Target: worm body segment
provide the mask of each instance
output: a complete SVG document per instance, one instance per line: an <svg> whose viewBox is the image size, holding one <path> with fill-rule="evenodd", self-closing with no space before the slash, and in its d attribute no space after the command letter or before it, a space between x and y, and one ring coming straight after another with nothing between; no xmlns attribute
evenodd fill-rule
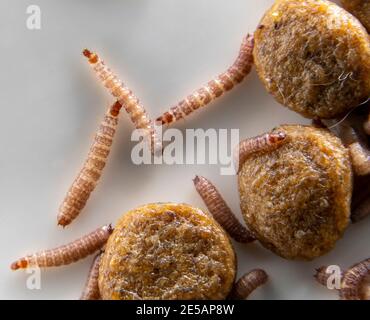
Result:
<svg viewBox="0 0 370 320"><path fill-rule="evenodd" d="M252 138L246 139L240 142L238 147L235 152L235 159L236 167L238 167L238 172L244 163L248 156L256 152L270 151L275 149L279 147L286 138L286 133L282 131L277 132L267 133Z"/></svg>
<svg viewBox="0 0 370 320"><path fill-rule="evenodd" d="M353 182L350 156L348 150L340 139L325 129L319 129L311 126L293 125L284 125L274 129L272 133L284 132L286 136L279 148L272 150L250 154L241 167L238 177L238 181L241 210L247 227L264 247L287 259L304 260L311 260L328 252L333 248L337 240L341 238L349 223Z"/></svg>
<svg viewBox="0 0 370 320"><path fill-rule="evenodd" d="M342 274L341 281L341 286L339 289L339 293L340 299L345 300L370 300L370 258L358 263L354 265ZM321 285L327 286L327 281L330 275L326 273L327 267L323 266L316 270L315 278Z"/></svg>
<svg viewBox="0 0 370 320"><path fill-rule="evenodd" d="M157 119L158 122L168 125L186 117L186 116L200 108L207 105L214 100L233 88L236 85L243 81L243 80L249 73L253 64L253 53L254 39L252 35L247 35L243 40L237 59L227 71L221 74L214 79L210 81L204 86L200 88L171 108Z"/></svg>
<svg viewBox="0 0 370 320"><path fill-rule="evenodd" d="M368 175L370 172L370 151L366 148L359 142L355 142L351 144L348 146L351 155L353 167L356 174L359 175Z"/></svg>
<svg viewBox="0 0 370 320"><path fill-rule="evenodd" d="M255 289L262 285L266 283L268 279L268 276L264 270L260 269L255 269L244 275L235 283L232 291L229 298L236 300L243 300L247 298Z"/></svg>
<svg viewBox="0 0 370 320"><path fill-rule="evenodd" d="M363 128L366 134L369 135L370 135L370 97L369 97L367 102L364 103L364 104L367 108L367 115L365 119L363 124ZM369 3L369 9L370 7L370 1Z"/></svg>
<svg viewBox="0 0 370 320"><path fill-rule="evenodd" d="M368 0L341 0L341 2L344 8L356 17L357 17L367 30L370 34L370 1Z"/></svg>
<svg viewBox="0 0 370 320"><path fill-rule="evenodd" d="M67 265L82 259L102 248L108 239L113 230L110 225L106 225L68 244L52 249L41 251L34 254L23 257L12 263L11 268L13 270L22 269L30 267L54 267L63 265Z"/></svg>
<svg viewBox="0 0 370 320"><path fill-rule="evenodd" d="M89 62L96 74L103 84L109 91L124 107L136 129L141 129L147 131L148 137L150 137L151 148L153 152L159 148L159 142L156 136L154 125L139 100L127 86L114 74L112 70L105 65L104 61L102 61L96 53L91 53L88 49L84 49L83 55L88 58Z"/></svg>
<svg viewBox="0 0 370 320"><path fill-rule="evenodd" d="M254 241L255 239L251 233L240 223L226 203L214 185L210 181L205 178L200 176L196 176L193 181L196 189L199 194L205 203L208 209L215 219L226 231L232 238L239 242L244 243L248 243Z"/></svg>
<svg viewBox="0 0 370 320"><path fill-rule="evenodd" d="M80 298L80 300L99 300L100 298L100 294L98 285L99 269L101 256L100 252L94 259L91 266L85 286L85 287Z"/></svg>
<svg viewBox="0 0 370 320"><path fill-rule="evenodd" d="M118 101L110 107L103 120L95 136L94 141L90 149L90 151L82 169L70 188L61 206L60 207L57 219L59 225L66 226L74 220L85 206L90 195L95 188L99 180L108 158L118 122L118 116L122 106Z"/></svg>
<svg viewBox="0 0 370 320"><path fill-rule="evenodd" d="M360 176L370 174L370 151L367 145L364 143L363 138L358 132L355 125L348 120L343 123L336 123L336 120L328 120L324 122L329 125L333 132L341 138L343 142L348 148L351 156L353 168L356 174Z"/></svg>
<svg viewBox="0 0 370 320"><path fill-rule="evenodd" d="M115 230L109 239L102 257L99 275L99 286L102 300L148 300L222 300L227 297L233 285L236 271L236 257L230 240L226 233L209 213L185 204L167 203L158 203L141 206L124 214L115 225Z"/></svg>
<svg viewBox="0 0 370 320"><path fill-rule="evenodd" d="M274 2L261 19L259 28L255 31L254 64L260 79L269 93L273 95L278 102L305 117L312 119L317 117L331 119L342 116L368 98L370 94L370 56L369 35L357 19L332 1L322 0L280 0ZM353 2L358 0L347 0Z"/></svg>
<svg viewBox="0 0 370 320"><path fill-rule="evenodd" d="M317 267L314 277L315 278L317 282L326 287L328 287L328 280L331 275L332 274L327 272L328 266L322 266L318 268Z"/></svg>
<svg viewBox="0 0 370 320"><path fill-rule="evenodd" d="M368 290L370 286L370 258L365 260L354 265L344 273L340 292L340 298L343 300L363 300L370 299L370 294Z"/></svg>

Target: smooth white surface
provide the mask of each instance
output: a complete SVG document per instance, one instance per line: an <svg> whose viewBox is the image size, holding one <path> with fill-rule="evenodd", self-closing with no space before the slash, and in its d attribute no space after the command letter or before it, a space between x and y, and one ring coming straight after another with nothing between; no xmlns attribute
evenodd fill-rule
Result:
<svg viewBox="0 0 370 320"><path fill-rule="evenodd" d="M59 205L87 154L93 135L106 108L113 100L98 82L80 53L84 46L97 51L139 97L152 116L157 116L171 105L228 67L237 54L242 36L253 31L264 11L272 4L273 0L168 0L92 1L52 0L19 1L1 0L0 5L0 100L1 104L0 213L0 299L74 299L79 297L92 257L73 265L42 271L42 290L27 290L26 285L27 273L10 271L9 264L21 255L68 242L106 223L115 222L122 213L141 204L160 201L186 202L204 208L203 204L193 187L192 179L196 173L210 178L220 190L234 211L240 216L236 182L236 176L219 176L219 165L158 166L136 166L131 163L130 152L133 145L130 141L131 124L124 112L110 159L101 181L80 217L69 227L64 230L56 226L56 216ZM236 244L240 274L255 267L264 268L270 275L269 283L254 293L252 299L335 299L337 294L317 285L313 279L314 268L326 264L338 264L344 268L368 256L370 218L360 223L349 227L344 237L330 254L311 262L294 262L281 259L257 244L245 246ZM307 123L301 117L278 105L266 92L254 72L238 88L184 122L178 123L177 128L240 128L240 137L247 137L269 130L280 123ZM42 30L32 32L26 28L26 7L31 4L38 4L42 11Z"/></svg>

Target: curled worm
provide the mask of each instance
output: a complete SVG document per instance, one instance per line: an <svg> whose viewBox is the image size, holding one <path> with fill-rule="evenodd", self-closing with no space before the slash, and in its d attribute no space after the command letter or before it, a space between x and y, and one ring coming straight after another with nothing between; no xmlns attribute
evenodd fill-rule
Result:
<svg viewBox="0 0 370 320"><path fill-rule="evenodd" d="M268 279L268 276L264 270L260 269L255 269L244 275L235 283L231 293L229 297L234 300L243 300L247 298L255 289L262 285L266 283Z"/></svg>
<svg viewBox="0 0 370 320"><path fill-rule="evenodd" d="M91 53L88 49L84 49L83 54L88 60L93 69L103 84L109 91L124 107L136 129L141 129L145 131L150 139L150 144L152 152L156 152L161 149L159 141L156 134L154 125L143 106L141 104L139 100L132 92L105 64L96 53Z"/></svg>
<svg viewBox="0 0 370 320"><path fill-rule="evenodd" d="M100 300L100 294L98 285L99 269L101 257L101 253L97 254L99 255L96 255L92 263L87 279L84 289L80 298L80 300Z"/></svg>
<svg viewBox="0 0 370 320"><path fill-rule="evenodd" d="M370 258L355 264L346 271L341 275L341 285L339 289L339 295L342 300L370 300ZM315 276L316 280L322 285L327 286L327 281L330 275L326 273L327 268L328 267L324 266L317 269Z"/></svg>
<svg viewBox="0 0 370 320"><path fill-rule="evenodd" d="M11 269L13 270L22 269L30 267L52 267L64 265L67 265L82 259L102 248L105 244L113 230L111 225L106 225L68 244L52 249L41 251L37 253L23 257L11 264Z"/></svg>
<svg viewBox="0 0 370 320"><path fill-rule="evenodd" d="M354 265L345 272L343 276L342 281L340 292L340 298L343 300L363 300L370 299L370 294L369 290L370 286L370 258L365 260Z"/></svg>
<svg viewBox="0 0 370 320"><path fill-rule="evenodd" d="M267 133L251 138L241 141L235 151L235 160L236 166L239 171L247 158L253 153L273 150L279 147L286 138L286 132L273 132L271 133Z"/></svg>
<svg viewBox="0 0 370 320"><path fill-rule="evenodd" d="M193 181L196 189L199 194L205 203L208 209L215 219L226 231L232 238L239 242L244 243L248 243L254 241L255 239L249 230L244 227L238 220L232 212L218 191L212 183L204 177L196 176Z"/></svg>
<svg viewBox="0 0 370 320"><path fill-rule="evenodd" d="M108 110L95 136L94 141L90 149L90 151L82 169L70 188L61 206L60 207L57 219L59 225L65 226L71 223L78 215L85 206L90 195L95 188L105 166L107 158L108 158L118 122L118 116L122 106L119 102L115 102Z"/></svg>
<svg viewBox="0 0 370 320"><path fill-rule="evenodd" d="M247 35L243 40L238 57L229 69L212 80L205 85L188 96L162 115L156 119L157 122L168 125L186 117L186 116L200 108L207 105L214 100L233 88L236 85L243 81L243 80L250 72L253 62L253 55L254 39L252 35Z"/></svg>

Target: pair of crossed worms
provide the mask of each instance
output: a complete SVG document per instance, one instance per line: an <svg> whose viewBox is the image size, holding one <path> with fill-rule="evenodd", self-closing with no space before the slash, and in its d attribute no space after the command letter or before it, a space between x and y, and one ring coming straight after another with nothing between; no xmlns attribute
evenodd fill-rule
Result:
<svg viewBox="0 0 370 320"><path fill-rule="evenodd" d="M118 125L120 111L123 107L130 117L135 129L145 130L152 153L161 149L156 134L154 124L139 100L133 93L100 58L97 54L85 49L83 53L99 79L116 100L108 109L96 133L85 163L69 189L60 207L57 218L58 224L64 227L70 224L81 212L98 183L108 159ZM169 124L179 120L200 108L205 106L228 91L241 82L250 72L253 62L253 36L247 35L243 40L237 58L228 69L172 107L156 120L161 124ZM110 225L106 225L68 244L54 249L46 250L18 259L11 266L12 271L35 266L46 267L66 265L81 259L103 248L113 229ZM81 299L93 299L97 297L97 283L99 260L100 253L94 259ZM237 297L246 292L238 292L247 288L242 283L252 283L248 290L252 291L252 287L257 286L265 281L265 277L261 277L257 270L240 279L240 286L237 285L233 296Z"/></svg>
<svg viewBox="0 0 370 320"><path fill-rule="evenodd" d="M80 213L85 206L91 194L95 188L101 176L109 155L113 142L118 123L119 114L122 107L128 113L135 128L144 130L152 153L155 154L161 150L161 144L156 133L154 123L150 118L138 99L133 93L104 62L97 54L85 49L82 53L88 60L98 78L116 100L109 108L100 125L86 160L82 168L67 193L60 207L57 219L59 225L64 227L70 224ZM247 35L243 40L237 58L228 69L172 107L155 121L161 124L169 124L181 119L200 108L205 106L228 91L241 82L250 72L253 62L253 36Z"/></svg>

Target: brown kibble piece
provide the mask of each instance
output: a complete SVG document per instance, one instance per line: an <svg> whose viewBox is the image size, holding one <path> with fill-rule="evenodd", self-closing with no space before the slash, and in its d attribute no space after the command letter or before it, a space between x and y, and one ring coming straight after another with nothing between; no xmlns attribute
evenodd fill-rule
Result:
<svg viewBox="0 0 370 320"><path fill-rule="evenodd" d="M146 205L127 212L117 223L114 231L108 242L102 257L99 274L99 286L102 299L116 300L139 299L225 299L228 295L234 282L236 266L235 255L228 236L212 217L200 210L184 204L161 203Z"/></svg>
<svg viewBox="0 0 370 320"><path fill-rule="evenodd" d="M317 282L326 287L327 287L327 282L331 274L326 272L328 267L329 266L322 266L318 268L317 268L314 276Z"/></svg>
<svg viewBox="0 0 370 320"><path fill-rule="evenodd" d="M340 293L340 298L343 300L370 300L370 258L354 265L345 272L343 276L342 281Z"/></svg>
<svg viewBox="0 0 370 320"><path fill-rule="evenodd" d="M246 159L252 154L254 153L271 151L278 148L284 142L286 135L283 131L279 132L266 133L252 138L246 139L240 142L235 152L235 162L239 172Z"/></svg>
<svg viewBox="0 0 370 320"><path fill-rule="evenodd" d="M252 154L247 158L242 166L238 176L241 208L248 228L263 245L284 258L310 260L327 253L333 248L337 240L341 237L349 222L352 190L352 173L350 157L347 149L338 138L325 129L296 125L285 125L275 129L271 132L285 132L286 136L283 144L278 148L269 152Z"/></svg>
<svg viewBox="0 0 370 320"><path fill-rule="evenodd" d="M370 40L366 31L356 18L334 3L324 0L277 0L264 16L259 24L265 27L257 29L255 33L254 62L260 78L268 91L282 104L308 118L333 118L341 116L368 99L370 95Z"/></svg>

